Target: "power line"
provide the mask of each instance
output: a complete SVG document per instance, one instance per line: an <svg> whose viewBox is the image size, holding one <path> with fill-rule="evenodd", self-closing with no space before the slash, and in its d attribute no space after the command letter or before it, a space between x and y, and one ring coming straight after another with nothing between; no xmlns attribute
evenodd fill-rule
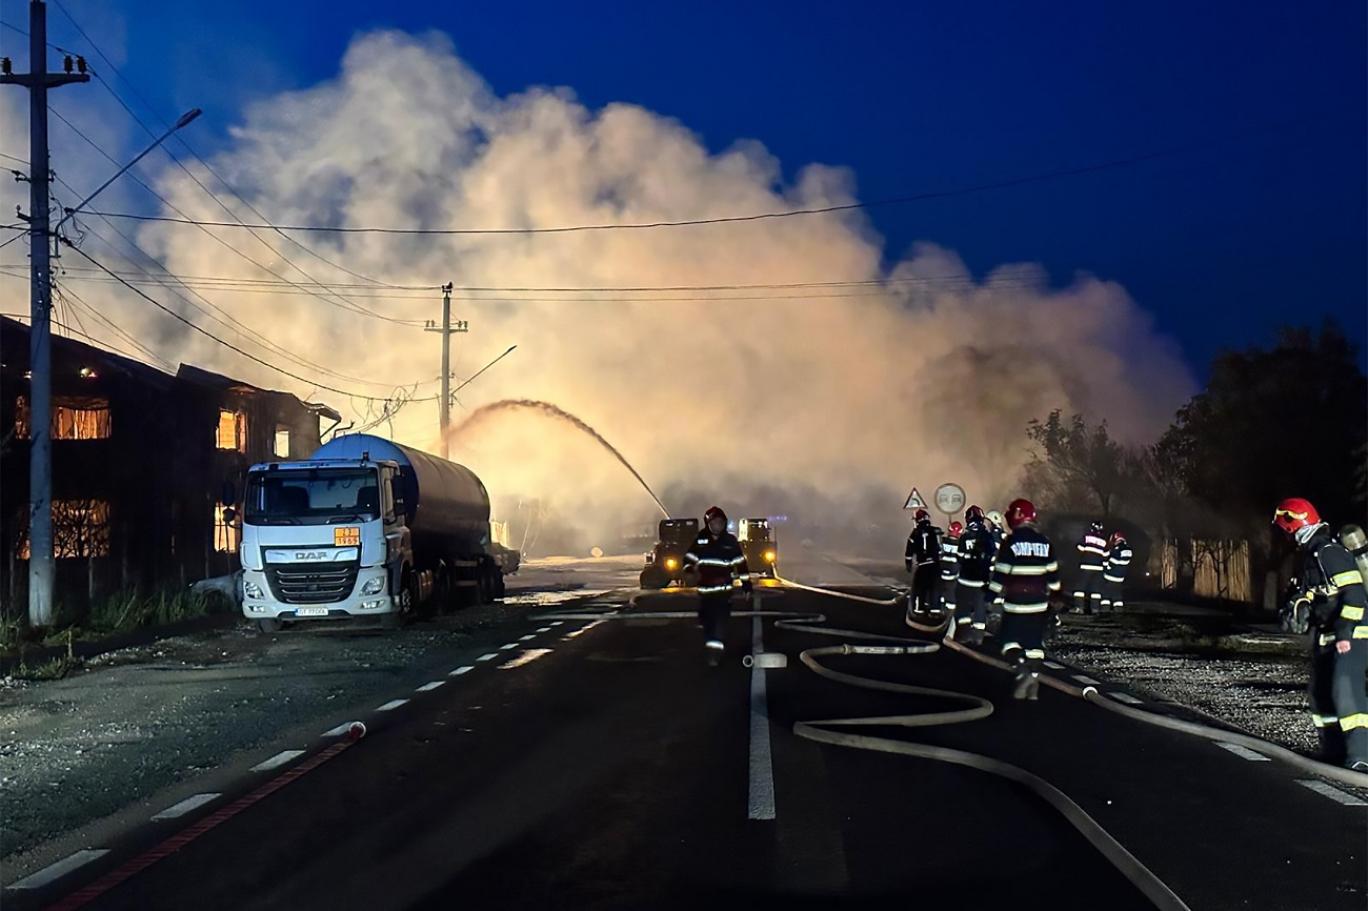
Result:
<svg viewBox="0 0 1368 911"><path fill-rule="evenodd" d="M117 280L140 297L196 332L248 359L279 374L314 387L359 399L372 402L383 402L394 401L397 397L380 397L367 395L327 385L292 372L259 357L217 336L143 292L132 284L120 278L80 248L71 246L74 252ZM405 401L419 401L434 400L435 396L427 399L408 399Z"/></svg>
<svg viewBox="0 0 1368 911"><path fill-rule="evenodd" d="M1286 130L1289 126L1327 117L1300 117L1293 123L1270 124L1221 137L1212 137L1145 153L936 191L926 191L869 201L728 216L615 224L583 224L547 227L440 228L310 225L272 225L203 221L167 216L130 213L102 213L108 216L136 220L220 227L267 228L284 231L354 234L422 235L527 235L650 229L752 222L836 213L949 198L1040 183L1127 167L1174 156L1221 141L1233 139L1246 134Z"/></svg>

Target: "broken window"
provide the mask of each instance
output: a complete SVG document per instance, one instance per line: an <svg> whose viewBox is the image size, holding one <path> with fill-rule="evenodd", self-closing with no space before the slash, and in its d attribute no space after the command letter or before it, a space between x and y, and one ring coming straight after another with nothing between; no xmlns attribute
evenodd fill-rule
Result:
<svg viewBox="0 0 1368 911"><path fill-rule="evenodd" d="M231 524L226 520L224 514L225 507L221 504L215 504L214 511L214 546L216 551L227 553L237 553L240 541L241 531L236 519Z"/></svg>
<svg viewBox="0 0 1368 911"><path fill-rule="evenodd" d="M281 425L277 425L275 432L273 450L275 456L282 459L289 459L290 451L290 429Z"/></svg>
<svg viewBox="0 0 1368 911"><path fill-rule="evenodd" d="M108 556L110 552L110 505L108 501L96 499L69 499L52 501L53 551L55 558L83 558ZM18 536L18 559L25 560L30 559L30 543L27 525L28 513L24 509Z"/></svg>
<svg viewBox="0 0 1368 911"><path fill-rule="evenodd" d="M102 397L55 395L52 399L52 409L50 431L53 440L84 440L107 439L112 435L112 424L108 399ZM32 419L28 396L19 396L16 401L15 426L16 437L30 439Z"/></svg>
<svg viewBox="0 0 1368 911"><path fill-rule="evenodd" d="M244 412L233 410L221 409L217 428L216 445L219 450L246 452L247 448L246 416Z"/></svg>

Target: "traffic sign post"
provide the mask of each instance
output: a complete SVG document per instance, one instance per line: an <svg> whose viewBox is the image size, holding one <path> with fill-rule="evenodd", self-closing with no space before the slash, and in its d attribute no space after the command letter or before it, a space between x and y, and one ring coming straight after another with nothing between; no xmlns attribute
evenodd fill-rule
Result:
<svg viewBox="0 0 1368 911"><path fill-rule="evenodd" d="M947 524L964 508L966 501L966 494L962 487L953 483L946 483L939 486L935 491L934 498L937 509L946 516Z"/></svg>

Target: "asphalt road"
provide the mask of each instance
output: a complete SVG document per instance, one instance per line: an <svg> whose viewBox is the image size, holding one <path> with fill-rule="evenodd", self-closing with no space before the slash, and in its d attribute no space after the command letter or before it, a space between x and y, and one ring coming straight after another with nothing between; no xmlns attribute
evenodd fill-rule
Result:
<svg viewBox="0 0 1368 911"><path fill-rule="evenodd" d="M760 623L765 650L788 655L786 669L748 670L738 660L756 644L752 618L732 619L725 664L708 668L693 620L644 618L643 613L692 609L691 594L645 594L612 620L532 620L490 658L366 720L370 733L356 742L335 735L181 815L133 828L68 875L5 896L5 907L217 908L699 907L701 903L760 907L953 907L1148 908L1154 905L1057 811L1020 785L977 770L934 761L819 744L794 735L797 720L942 711L945 701L859 689L824 679L798 664L799 651L844 640ZM1013 703L1004 673L945 650L926 656L838 656L826 664L845 673L974 693L996 704L991 718L947 727L861 731L968 751L1016 764L1062 789L1193 909L1362 909L1368 900L1368 813L1298 782L1306 776L1277 762L1252 760L1202 739L1135 723L1047 689L1038 703ZM824 613L830 626L908 636L899 608L877 607L792 590L764 598L765 610Z"/></svg>

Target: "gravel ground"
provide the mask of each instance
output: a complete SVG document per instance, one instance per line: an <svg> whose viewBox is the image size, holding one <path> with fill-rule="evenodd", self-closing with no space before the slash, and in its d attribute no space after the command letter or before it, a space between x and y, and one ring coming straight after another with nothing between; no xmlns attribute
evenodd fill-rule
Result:
<svg viewBox="0 0 1368 911"><path fill-rule="evenodd" d="M474 608L391 632L318 628L266 635L246 626L169 639L100 655L63 680L39 682L0 680L0 788L5 812L0 820L0 860L10 861L49 840L174 785L228 764L229 757L260 748L300 726L347 719L374 707L376 696L388 696L426 681L451 667L451 656L497 636L494 628L551 605L602 594L637 572L640 557L618 564L610 560L533 564L511 582L509 595L503 602Z"/></svg>

